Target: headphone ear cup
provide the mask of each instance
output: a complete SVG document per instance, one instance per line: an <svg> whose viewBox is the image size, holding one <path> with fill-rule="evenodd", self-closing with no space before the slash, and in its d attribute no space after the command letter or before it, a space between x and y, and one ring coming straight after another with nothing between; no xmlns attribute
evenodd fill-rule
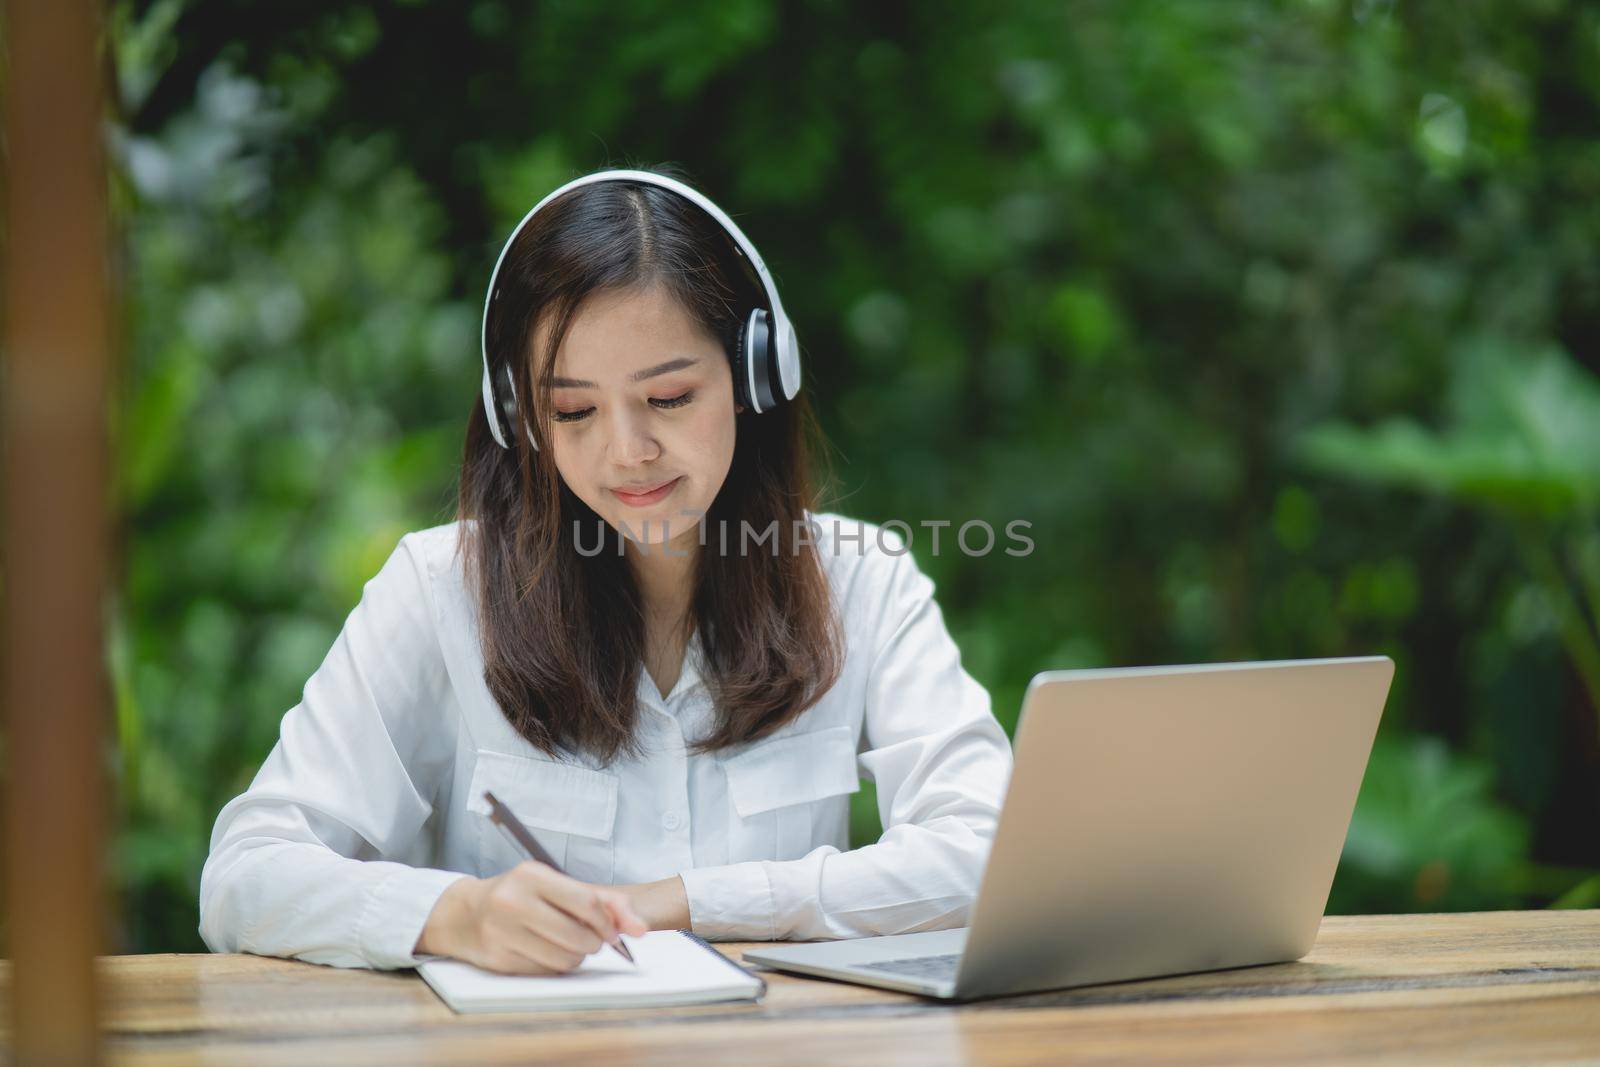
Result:
<svg viewBox="0 0 1600 1067"><path fill-rule="evenodd" d="M735 331L729 350L734 399L737 404L747 409L755 409L748 390L747 347L747 338L749 334L749 324L745 323Z"/></svg>
<svg viewBox="0 0 1600 1067"><path fill-rule="evenodd" d="M753 407L756 412L766 412L778 405L779 398L773 387L774 362L773 341L770 312L758 307L751 312L745 328L745 377L747 391L756 401Z"/></svg>
<svg viewBox="0 0 1600 1067"><path fill-rule="evenodd" d="M515 428L521 424L521 420L516 395L514 376L511 369L508 365L502 369L501 416L501 425L507 438L515 432ZM525 427L525 435L531 447L537 452L538 445L530 429Z"/></svg>

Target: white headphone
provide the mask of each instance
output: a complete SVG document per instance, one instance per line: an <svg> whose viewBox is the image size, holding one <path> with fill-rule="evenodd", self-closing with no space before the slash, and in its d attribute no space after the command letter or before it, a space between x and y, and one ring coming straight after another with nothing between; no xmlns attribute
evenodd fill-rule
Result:
<svg viewBox="0 0 1600 1067"><path fill-rule="evenodd" d="M485 302L481 338L483 362L482 396L488 424L495 441L503 448L509 448L502 417L507 427L517 420L515 382L509 366L503 369L502 376L506 397L497 399L491 373L488 347L489 315L499 294L498 277L507 253L524 226L548 203L574 188L601 181L627 181L659 186L681 195L705 210L734 239L736 250L754 266L765 293L769 308L753 308L730 353L736 400L755 413L766 412L797 395L801 380L798 343L794 330L780 302L774 282L756 249L729 217L709 199L679 181L652 172L626 169L601 171L574 179L544 197L522 218L503 247L492 271ZM531 429L524 427L531 445L537 448Z"/></svg>

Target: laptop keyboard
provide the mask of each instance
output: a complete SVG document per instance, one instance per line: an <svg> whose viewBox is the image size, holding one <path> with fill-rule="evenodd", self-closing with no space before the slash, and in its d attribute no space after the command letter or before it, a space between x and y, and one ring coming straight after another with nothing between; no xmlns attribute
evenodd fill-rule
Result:
<svg viewBox="0 0 1600 1067"><path fill-rule="evenodd" d="M958 968L960 954L949 954L907 958L859 964L863 969L883 971L888 973L925 979L954 981Z"/></svg>

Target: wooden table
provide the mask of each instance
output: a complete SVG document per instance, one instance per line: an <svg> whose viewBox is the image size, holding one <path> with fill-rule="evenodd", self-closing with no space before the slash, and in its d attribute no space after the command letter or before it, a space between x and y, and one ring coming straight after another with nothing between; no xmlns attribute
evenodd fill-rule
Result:
<svg viewBox="0 0 1600 1067"><path fill-rule="evenodd" d="M111 1064L352 1065L551 1063L716 1065L1057 1064L1075 1062L1306 1063L1418 1061L1543 1063L1600 1061L1600 916L1600 910L1326 918L1313 952L1293 963L952 1005L853 985L771 974L764 1002L641 1011L455 1016L413 973L345 970L250 956L156 955L105 958L106 1040ZM734 959L749 945L723 945Z"/></svg>

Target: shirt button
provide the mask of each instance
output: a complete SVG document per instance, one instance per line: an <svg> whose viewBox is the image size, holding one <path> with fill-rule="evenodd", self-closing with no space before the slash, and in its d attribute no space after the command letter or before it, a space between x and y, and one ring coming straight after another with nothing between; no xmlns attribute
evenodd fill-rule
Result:
<svg viewBox="0 0 1600 1067"><path fill-rule="evenodd" d="M679 828L681 821L679 814L674 811L667 811L662 818L662 826L669 831L674 831Z"/></svg>

